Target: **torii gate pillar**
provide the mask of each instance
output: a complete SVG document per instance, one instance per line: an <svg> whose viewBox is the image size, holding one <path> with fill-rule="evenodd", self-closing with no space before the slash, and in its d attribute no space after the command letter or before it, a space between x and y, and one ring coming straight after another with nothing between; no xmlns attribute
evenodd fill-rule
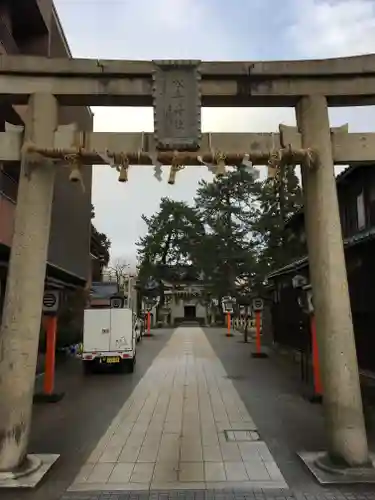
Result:
<svg viewBox="0 0 375 500"><path fill-rule="evenodd" d="M8 471L16 471L21 464L25 469L36 468L39 464L30 460L25 463L31 420L35 375L43 298L54 184L56 167L43 160L39 163L29 165L22 161L17 203L15 211L15 227L11 250L0 340L0 476ZM35 94L30 97L25 139L49 148L54 146L54 134L58 121L58 105L54 96L49 94Z"/></svg>
<svg viewBox="0 0 375 500"><path fill-rule="evenodd" d="M333 160L327 102L325 97L317 95L302 98L297 106L297 122L302 138L302 147L315 149L319 156L319 164L315 167L302 166L302 178L305 203L305 221L309 258L310 277L314 293L314 308L316 312L317 332L323 379L325 412L328 438L328 457L332 464L355 466L366 465L369 461L367 440L363 413L357 360L348 287Z"/></svg>

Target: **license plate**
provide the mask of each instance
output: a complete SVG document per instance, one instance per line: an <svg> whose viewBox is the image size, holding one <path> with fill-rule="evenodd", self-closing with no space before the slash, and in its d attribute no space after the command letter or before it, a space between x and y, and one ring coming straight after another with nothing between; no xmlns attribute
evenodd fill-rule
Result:
<svg viewBox="0 0 375 500"><path fill-rule="evenodd" d="M106 359L106 363L110 364L115 363L119 363L120 361L120 357L107 357Z"/></svg>

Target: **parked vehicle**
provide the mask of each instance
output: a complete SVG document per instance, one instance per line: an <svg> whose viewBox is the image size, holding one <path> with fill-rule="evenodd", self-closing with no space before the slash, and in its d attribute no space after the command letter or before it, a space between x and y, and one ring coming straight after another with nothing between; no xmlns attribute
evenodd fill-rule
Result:
<svg viewBox="0 0 375 500"><path fill-rule="evenodd" d="M85 373L90 373L100 365L109 365L124 371L126 369L130 372L134 371L136 360L136 348L137 336L133 311L113 303L112 307L102 308L104 307L86 309L84 312L84 327L83 338L82 361ZM123 300L119 296L117 304L123 304Z"/></svg>
<svg viewBox="0 0 375 500"><path fill-rule="evenodd" d="M136 336L136 341L137 343L141 341L143 336L144 336L144 324L138 316L134 313L133 312L134 316L133 321L134 321L134 325Z"/></svg>

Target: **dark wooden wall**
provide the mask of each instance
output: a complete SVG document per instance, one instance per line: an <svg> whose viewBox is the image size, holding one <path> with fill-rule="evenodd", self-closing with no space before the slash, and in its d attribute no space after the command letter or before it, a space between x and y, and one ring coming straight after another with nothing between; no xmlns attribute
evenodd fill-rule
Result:
<svg viewBox="0 0 375 500"><path fill-rule="evenodd" d="M375 371L375 258L375 239L365 242L346 249L346 261L352 313L359 365L363 369ZM281 345L302 351L310 349L309 320L306 314L302 312L297 300L298 296L297 290L293 289L291 281L293 274L274 277L274 287L271 310L274 341ZM309 275L307 266L303 271L299 270L297 274Z"/></svg>

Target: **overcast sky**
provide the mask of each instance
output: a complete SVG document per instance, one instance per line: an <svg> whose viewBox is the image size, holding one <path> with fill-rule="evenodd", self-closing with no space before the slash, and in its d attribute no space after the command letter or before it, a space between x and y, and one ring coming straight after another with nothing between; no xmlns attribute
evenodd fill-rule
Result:
<svg viewBox="0 0 375 500"><path fill-rule="evenodd" d="M375 52L375 0L54 0L74 57L117 59L147 59L258 60L319 58L354 55ZM179 173L175 186L169 186L166 181L167 171L162 184L154 179L152 168L132 167L127 185L118 183L116 173L109 168L99 167L94 171L93 194L97 228L107 234L112 242L112 256L135 262L135 242L146 230L141 218L142 212L149 215L157 210L161 196L169 196L177 200L192 202L199 178L212 178L203 167L191 168ZM291 125L295 124L294 110L290 109L211 109L202 110L203 131L224 132L238 131L261 132L277 131L279 122ZM94 108L96 131L153 131L152 108ZM375 131L375 111L373 107L336 109L331 112L331 125L337 126L348 122L351 131Z"/></svg>

